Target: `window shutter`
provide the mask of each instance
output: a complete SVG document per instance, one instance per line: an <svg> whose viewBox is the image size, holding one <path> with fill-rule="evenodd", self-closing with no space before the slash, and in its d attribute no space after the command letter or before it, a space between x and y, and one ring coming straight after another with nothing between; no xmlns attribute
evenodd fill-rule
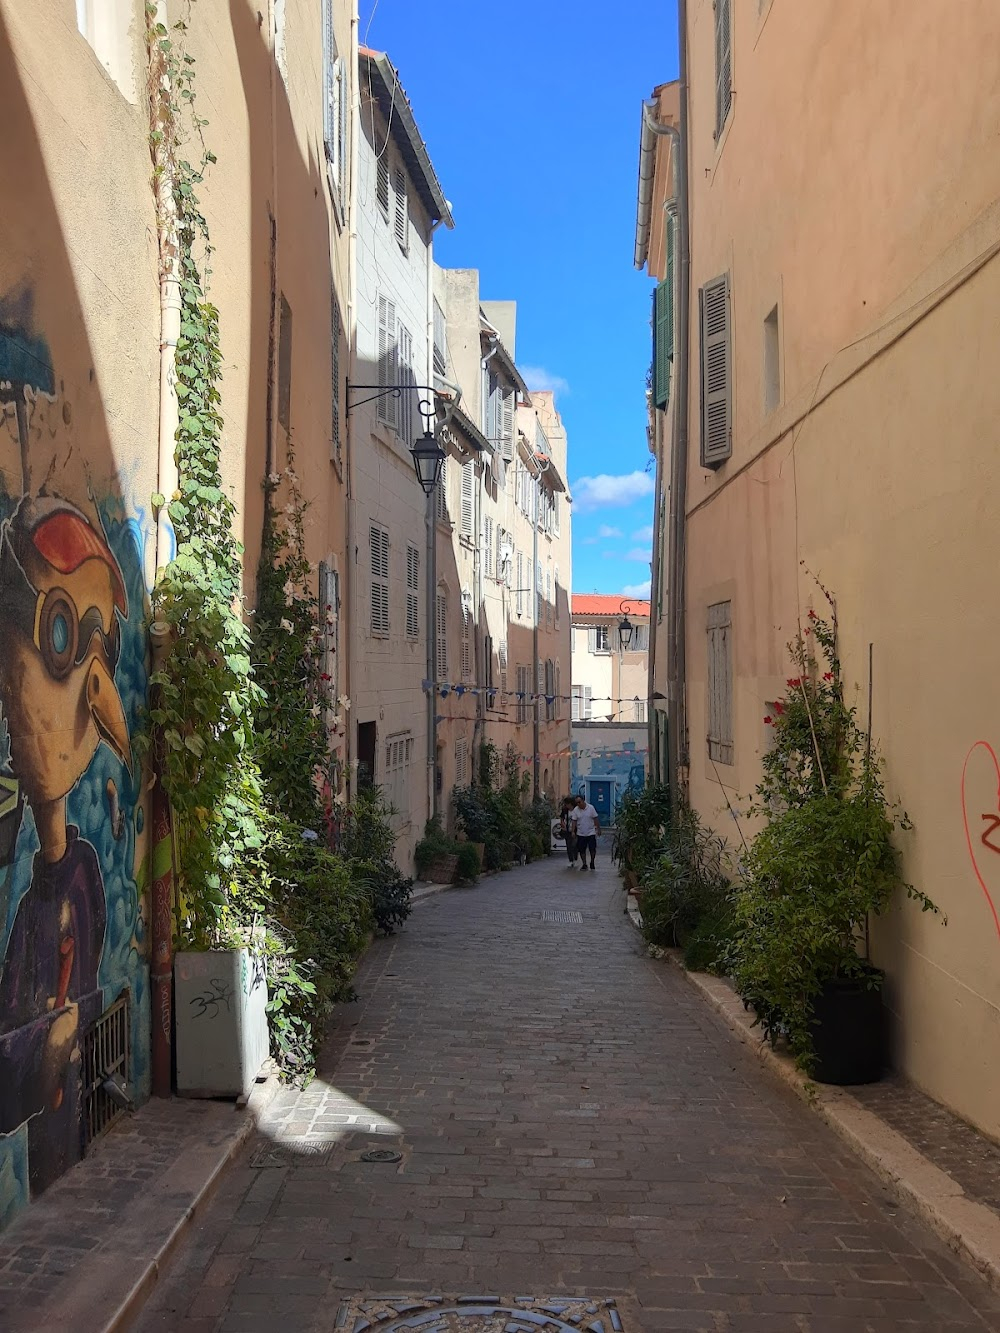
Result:
<svg viewBox="0 0 1000 1333"><path fill-rule="evenodd" d="M378 295L378 383L380 389L392 389L398 385L398 350L395 303L384 296ZM377 399L377 417L395 429L398 418L398 401L394 394L386 393Z"/></svg>
<svg viewBox="0 0 1000 1333"><path fill-rule="evenodd" d="M347 66L344 58L339 58L337 65L337 151L338 171L337 178L338 200L342 214L346 212L348 157L347 143L348 135L348 89Z"/></svg>
<svg viewBox="0 0 1000 1333"><path fill-rule="evenodd" d="M341 387L340 364L341 320L336 291L331 284L331 460L340 464L342 457L341 424L341 404L340 399Z"/></svg>
<svg viewBox="0 0 1000 1333"><path fill-rule="evenodd" d="M436 654L437 660L436 664L437 680L441 682L447 680L448 665L447 658L447 597L439 592L436 599Z"/></svg>
<svg viewBox="0 0 1000 1333"><path fill-rule="evenodd" d="M717 467L732 455L732 421L730 314L730 289L728 272L707 284L699 291L699 304L701 331L702 377L702 466Z"/></svg>
<svg viewBox="0 0 1000 1333"><path fill-rule="evenodd" d="M409 638L417 638L419 634L419 576L420 554L418 548L408 543L407 552L407 588L406 633Z"/></svg>
<svg viewBox="0 0 1000 1333"><path fill-rule="evenodd" d="M408 249L408 206L406 177L404 171L397 167L394 174L394 186L395 204L394 227L396 239L404 252Z"/></svg>
<svg viewBox="0 0 1000 1333"><path fill-rule="evenodd" d="M588 652L592 654L596 654L598 650L597 637L597 626L589 626L587 630L588 638Z"/></svg>
<svg viewBox="0 0 1000 1333"><path fill-rule="evenodd" d="M591 720L592 716L592 688L589 686L584 686L584 720Z"/></svg>
<svg viewBox="0 0 1000 1333"><path fill-rule="evenodd" d="M516 613L519 618L523 615L524 597L524 561L522 552L517 552L516 557L515 584L516 594Z"/></svg>
<svg viewBox="0 0 1000 1333"><path fill-rule="evenodd" d="M726 122L732 103L732 53L731 0L714 0L715 6L716 78L716 126L715 137L718 139Z"/></svg>
<svg viewBox="0 0 1000 1333"><path fill-rule="evenodd" d="M415 383L415 377L412 366L412 336L409 331L403 324L399 322L398 333L397 378L401 393L397 405L399 434L403 443L410 449L413 442L413 417L414 395L412 387Z"/></svg>
<svg viewBox="0 0 1000 1333"><path fill-rule="evenodd" d="M374 635L384 636L389 634L389 539L387 530L373 524L370 528L371 575L371 630Z"/></svg>
<svg viewBox="0 0 1000 1333"><path fill-rule="evenodd" d="M388 161L386 155L387 148L377 159L376 168L377 168L376 193L377 201L384 216L388 221L390 197L390 186Z"/></svg>
<svg viewBox="0 0 1000 1333"><path fill-rule="evenodd" d="M471 616L470 598L463 593L462 601L461 672L463 679L470 679L472 672Z"/></svg>
<svg viewBox="0 0 1000 1333"><path fill-rule="evenodd" d="M491 555L493 547L493 535L494 521L491 516L486 516L484 521L481 556L485 577L492 577L493 573L491 566Z"/></svg>
<svg viewBox="0 0 1000 1333"><path fill-rule="evenodd" d="M463 464L462 473L461 516L461 530L463 535L470 538L474 536L473 526L474 520L475 462L470 460Z"/></svg>
<svg viewBox="0 0 1000 1333"><path fill-rule="evenodd" d="M447 457L442 462L438 486L436 492L436 518L443 522L449 522L449 517L447 498L447 485L446 481L447 471Z"/></svg>
<svg viewBox="0 0 1000 1333"><path fill-rule="evenodd" d="M332 0L323 0L323 68L324 90L324 143L327 159L335 173L336 152L335 125L336 79L336 63L334 53L335 48L333 30Z"/></svg>
<svg viewBox="0 0 1000 1333"><path fill-rule="evenodd" d="M503 438L502 453L505 460L509 462L513 460L514 420L514 393L511 389L504 394L503 403L503 425L502 434Z"/></svg>
<svg viewBox="0 0 1000 1333"><path fill-rule="evenodd" d="M674 354L674 288L673 277L674 255L674 219L672 215L667 218L666 230L667 252L667 271L665 279L654 290L654 402L656 407L665 408L669 401L672 363Z"/></svg>
<svg viewBox="0 0 1000 1333"><path fill-rule="evenodd" d="M708 752L711 759L719 763L733 764L732 693L732 672L731 601L709 606L707 623L708 643Z"/></svg>

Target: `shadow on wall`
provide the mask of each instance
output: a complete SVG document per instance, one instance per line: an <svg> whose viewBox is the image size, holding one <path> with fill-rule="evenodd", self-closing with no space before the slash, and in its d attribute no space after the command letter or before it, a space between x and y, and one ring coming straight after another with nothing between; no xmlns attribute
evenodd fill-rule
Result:
<svg viewBox="0 0 1000 1333"><path fill-rule="evenodd" d="M125 996L131 1013L129 1082L141 1097L148 1085L149 1003L145 929L140 907L145 886L139 770L130 745L146 690L143 563L146 515L126 514L84 320L40 144L4 20L0 15L0 175L11 183L0 220L0 655L0 1184L0 1228L80 1156L84 1148L83 1054L89 1029L116 1000Z"/></svg>

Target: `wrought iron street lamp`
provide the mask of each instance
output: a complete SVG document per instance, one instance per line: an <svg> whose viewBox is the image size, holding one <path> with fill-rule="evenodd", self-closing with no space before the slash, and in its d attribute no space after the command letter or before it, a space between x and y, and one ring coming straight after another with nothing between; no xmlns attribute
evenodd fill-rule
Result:
<svg viewBox="0 0 1000 1333"><path fill-rule="evenodd" d="M440 479L443 465L446 455L436 439L428 430L415 442L410 451L419 483L425 495L430 496L435 492Z"/></svg>
<svg viewBox="0 0 1000 1333"><path fill-rule="evenodd" d="M620 610L624 615L618 627L619 643L622 652L627 651L631 645L634 633L634 627L628 618L627 614L631 607L627 602L623 601L620 606Z"/></svg>

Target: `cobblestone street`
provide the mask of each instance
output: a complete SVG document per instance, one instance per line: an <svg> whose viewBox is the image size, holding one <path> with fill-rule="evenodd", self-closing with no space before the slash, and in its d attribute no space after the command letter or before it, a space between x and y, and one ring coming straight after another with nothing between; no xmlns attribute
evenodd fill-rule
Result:
<svg viewBox="0 0 1000 1333"><path fill-rule="evenodd" d="M343 1009L318 1080L303 1094L283 1093L176 1257L139 1323L144 1333L246 1333L393 1327L522 1329L705 1330L714 1333L976 1333L1000 1329L1000 1300L930 1233L902 1210L824 1124L770 1076L720 1025L675 968L646 958L640 938L624 917L605 837L597 874L579 874L556 858L425 900L399 936L375 944L357 980L360 1002ZM400 1162L361 1160L371 1149L400 1153ZM444 1307L464 1296L484 1298L449 1315ZM508 1317L488 1297L519 1312Z"/></svg>

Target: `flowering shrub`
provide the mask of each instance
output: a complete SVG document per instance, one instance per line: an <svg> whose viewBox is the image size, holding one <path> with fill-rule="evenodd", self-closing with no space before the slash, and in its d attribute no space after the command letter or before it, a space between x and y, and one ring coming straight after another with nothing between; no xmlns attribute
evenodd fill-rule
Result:
<svg viewBox="0 0 1000 1333"><path fill-rule="evenodd" d="M743 857L742 880L733 893L734 933L725 959L735 987L771 1041L784 1034L801 1069L808 1073L813 1063L813 1006L824 985L839 977L858 977L874 987L882 977L867 962L867 920L886 909L900 887L926 911L938 911L927 896L902 879L893 838L895 830L912 827L905 813L886 799L879 757L844 696L834 601L823 589L832 611L828 620L810 611L807 624L789 645L794 674L787 679L785 698L774 702L764 720L773 730L773 744L763 761L763 774L749 811L768 820Z"/></svg>

